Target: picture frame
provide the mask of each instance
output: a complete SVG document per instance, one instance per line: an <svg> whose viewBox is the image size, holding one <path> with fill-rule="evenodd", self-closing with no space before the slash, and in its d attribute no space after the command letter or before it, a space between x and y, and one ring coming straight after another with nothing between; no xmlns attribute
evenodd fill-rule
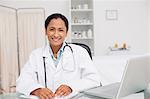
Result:
<svg viewBox="0 0 150 99"><path fill-rule="evenodd" d="M105 16L106 20L118 20L118 10L106 10L105 14L106 12Z"/></svg>

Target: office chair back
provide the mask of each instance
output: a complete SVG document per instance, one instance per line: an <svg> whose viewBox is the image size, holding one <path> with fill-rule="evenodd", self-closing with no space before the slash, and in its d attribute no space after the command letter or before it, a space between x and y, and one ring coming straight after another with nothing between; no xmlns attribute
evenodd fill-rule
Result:
<svg viewBox="0 0 150 99"><path fill-rule="evenodd" d="M92 55L91 50L88 45L81 43L70 43L73 44L78 45L86 49L92 61Z"/></svg>
<svg viewBox="0 0 150 99"><path fill-rule="evenodd" d="M70 43L73 44L78 45L86 49L91 59L92 60L93 60L92 57L92 55L90 47L88 45L81 43ZM102 86L102 83L100 81L100 86Z"/></svg>

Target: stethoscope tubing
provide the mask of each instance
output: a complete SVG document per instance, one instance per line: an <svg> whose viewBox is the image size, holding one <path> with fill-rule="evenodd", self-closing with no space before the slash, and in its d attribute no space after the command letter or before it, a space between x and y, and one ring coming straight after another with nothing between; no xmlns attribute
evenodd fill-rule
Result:
<svg viewBox="0 0 150 99"><path fill-rule="evenodd" d="M44 77L45 81L45 88L47 88L47 77L46 70L45 57L43 57L44 70L45 79Z"/></svg>

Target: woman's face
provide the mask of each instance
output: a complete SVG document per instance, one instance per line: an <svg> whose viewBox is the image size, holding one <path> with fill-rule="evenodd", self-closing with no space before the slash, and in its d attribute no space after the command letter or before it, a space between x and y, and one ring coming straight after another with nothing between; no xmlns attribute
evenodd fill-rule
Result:
<svg viewBox="0 0 150 99"><path fill-rule="evenodd" d="M46 34L48 37L49 42L51 46L56 47L61 46L61 45L65 39L65 38L67 35L67 31L64 21L60 18L56 18L58 19L52 19L49 23L47 27Z"/></svg>

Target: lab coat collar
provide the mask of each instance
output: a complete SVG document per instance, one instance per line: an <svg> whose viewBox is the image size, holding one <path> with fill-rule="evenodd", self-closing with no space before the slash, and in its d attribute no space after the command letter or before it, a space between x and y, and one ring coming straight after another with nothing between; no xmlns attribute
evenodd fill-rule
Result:
<svg viewBox="0 0 150 99"><path fill-rule="evenodd" d="M57 69L55 65L53 61L52 63L53 60L50 54L49 47L48 43L43 49L43 53L42 57L45 57L46 58L45 63L49 65L45 65L48 66L54 67L52 68L57 72L61 69L61 65L58 66L57 64L58 68L57 66ZM60 63L61 62L57 63L60 64Z"/></svg>
<svg viewBox="0 0 150 99"><path fill-rule="evenodd" d="M51 66L54 70L56 70L55 65L52 61L53 61L50 55L49 49L49 45L46 45L43 49L43 53L42 57L43 57L47 58L45 60L45 64L47 64L46 67L47 69L47 66Z"/></svg>
<svg viewBox="0 0 150 99"><path fill-rule="evenodd" d="M47 44L43 49L43 57L47 58L50 57L49 49L49 45Z"/></svg>
<svg viewBox="0 0 150 99"><path fill-rule="evenodd" d="M47 57L45 58L50 57L50 50L49 52L50 48L49 44L48 44L42 49L44 50L43 53L43 57ZM64 42L60 50L63 51L63 47L64 47L66 43Z"/></svg>

